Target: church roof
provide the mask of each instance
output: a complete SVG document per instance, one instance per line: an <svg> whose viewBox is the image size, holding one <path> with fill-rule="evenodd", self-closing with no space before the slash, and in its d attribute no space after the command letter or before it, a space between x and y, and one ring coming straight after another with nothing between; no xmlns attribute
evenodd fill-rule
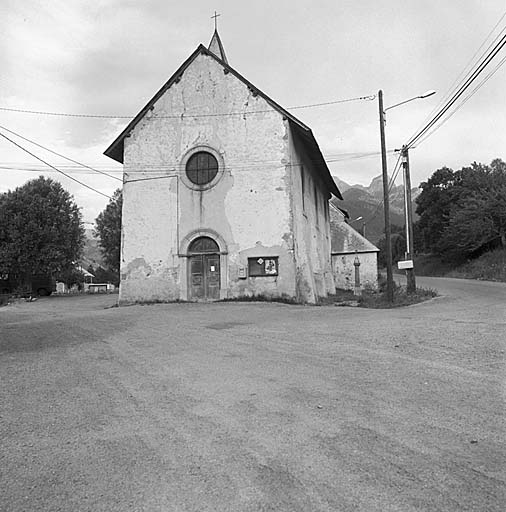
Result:
<svg viewBox="0 0 506 512"><path fill-rule="evenodd" d="M339 221L331 220L331 254L343 254L356 253L379 252L379 249L347 223L343 221Z"/></svg>
<svg viewBox="0 0 506 512"><path fill-rule="evenodd" d="M225 54L224 48L218 33L216 28L209 45L207 49L220 58L224 62L228 65L228 61Z"/></svg>
<svg viewBox="0 0 506 512"><path fill-rule="evenodd" d="M342 200L342 195L333 179L311 129L286 110L246 79L227 63L219 35L215 31L208 50L201 43L190 56L133 119L109 147L104 151L105 155L123 164L124 140L163 94L175 83L179 82L183 73L200 54L212 57L224 67L226 71L232 74L258 95L262 97L270 106L288 120L290 126L304 147L319 173L329 192ZM218 54L210 49L218 50Z"/></svg>

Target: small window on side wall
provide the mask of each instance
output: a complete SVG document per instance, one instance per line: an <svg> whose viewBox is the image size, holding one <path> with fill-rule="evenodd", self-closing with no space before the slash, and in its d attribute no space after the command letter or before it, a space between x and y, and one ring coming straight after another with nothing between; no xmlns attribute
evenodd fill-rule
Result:
<svg viewBox="0 0 506 512"><path fill-rule="evenodd" d="M256 257L254 258L248 258L248 273L250 277L261 277L278 276L278 257Z"/></svg>

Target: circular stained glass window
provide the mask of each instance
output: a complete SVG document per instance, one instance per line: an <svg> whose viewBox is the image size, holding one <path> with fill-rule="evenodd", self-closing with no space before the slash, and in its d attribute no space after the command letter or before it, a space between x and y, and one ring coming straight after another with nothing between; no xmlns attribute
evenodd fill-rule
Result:
<svg viewBox="0 0 506 512"><path fill-rule="evenodd" d="M200 151L193 154L188 160L186 164L186 174L188 178L193 184L201 186L210 183L216 176L218 172L218 163L215 157L210 153L204 151Z"/></svg>

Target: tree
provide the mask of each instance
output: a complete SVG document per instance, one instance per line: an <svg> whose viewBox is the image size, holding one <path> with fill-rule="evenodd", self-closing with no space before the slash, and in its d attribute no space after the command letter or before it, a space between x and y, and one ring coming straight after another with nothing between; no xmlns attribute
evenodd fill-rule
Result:
<svg viewBox="0 0 506 512"><path fill-rule="evenodd" d="M84 231L81 213L72 196L57 181L41 176L14 190L0 195L0 273L18 274L26 283L33 274L51 274L55 275L68 271L80 257L84 241Z"/></svg>
<svg viewBox="0 0 506 512"><path fill-rule="evenodd" d="M122 202L122 191L117 189L105 209L99 215L96 219L96 223L95 236L99 237L99 242L104 258L104 260L109 269L119 274L120 264L121 228Z"/></svg>
<svg viewBox="0 0 506 512"><path fill-rule="evenodd" d="M119 274L111 270L105 269L98 265L94 272L95 278L95 282L100 283L112 283L116 286L120 285L119 284Z"/></svg>
<svg viewBox="0 0 506 512"><path fill-rule="evenodd" d="M445 259L457 262L465 259L493 240L497 239L497 232L490 214L487 202L478 192L477 194L468 197L462 202L456 205L452 208L438 244L437 243L438 252L445 255Z"/></svg>
<svg viewBox="0 0 506 512"><path fill-rule="evenodd" d="M421 184L422 192L417 199L417 213L421 216L416 225L417 236L415 238L418 250L440 254L447 260L457 262L477 254L485 248L500 244L506 248L506 163L497 158L488 166L474 162L471 166L456 171L446 168L438 169L427 182Z"/></svg>
<svg viewBox="0 0 506 512"><path fill-rule="evenodd" d="M443 231L445 220L449 214L453 198L451 191L455 184L454 170L444 167L435 171L428 181L420 184L422 191L416 200L417 205L416 212L420 217L415 226L415 230L417 234L414 241L418 243L415 249L422 252L431 252L439 240Z"/></svg>
<svg viewBox="0 0 506 512"><path fill-rule="evenodd" d="M84 273L77 267L74 267L67 269L64 271L59 273L58 279L64 283L70 288L76 284L80 290L85 279Z"/></svg>
<svg viewBox="0 0 506 512"><path fill-rule="evenodd" d="M391 240L392 262L395 263L405 258L406 247L405 228L394 224L391 224ZM380 251L378 257L378 262L382 267L386 266L386 240L384 236L378 241L377 246Z"/></svg>

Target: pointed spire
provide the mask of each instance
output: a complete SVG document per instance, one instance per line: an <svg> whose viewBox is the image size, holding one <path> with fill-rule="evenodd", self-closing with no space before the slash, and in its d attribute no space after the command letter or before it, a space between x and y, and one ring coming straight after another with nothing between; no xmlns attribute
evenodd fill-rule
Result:
<svg viewBox="0 0 506 512"><path fill-rule="evenodd" d="M218 32L216 27L209 45L208 50L215 54L219 58L228 64L228 61L226 57L225 52Z"/></svg>

